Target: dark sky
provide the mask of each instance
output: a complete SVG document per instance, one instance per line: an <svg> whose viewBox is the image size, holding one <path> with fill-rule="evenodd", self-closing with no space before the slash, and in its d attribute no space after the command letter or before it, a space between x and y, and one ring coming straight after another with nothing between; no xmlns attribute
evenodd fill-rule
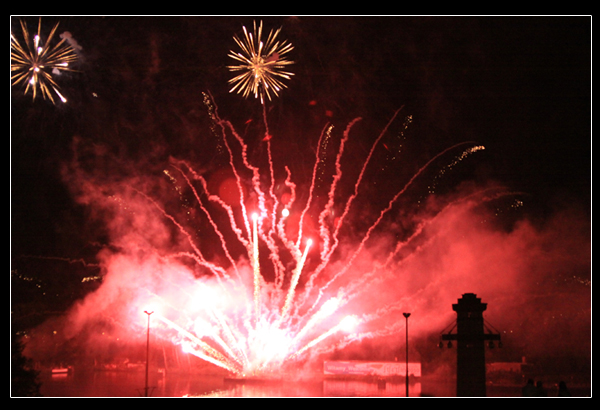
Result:
<svg viewBox="0 0 600 410"><path fill-rule="evenodd" d="M473 173L475 178L493 179L527 194L534 210L551 210L556 202L576 203L590 210L591 170L591 17L298 17L264 17L265 30L283 26L282 36L295 46L290 55L294 76L286 90L269 105L269 118L274 130L284 130L292 148L296 144L315 144L323 125L330 120L342 126L358 115L382 125L402 105L404 115L413 115L413 137L418 142L414 157L422 162L444 148L462 141L476 141L487 147ZM205 123L200 119L203 115L202 92L212 93L222 116L243 125L248 118L260 119L260 104L229 93L228 51L235 47L232 36L241 33L242 24L251 27L254 17L43 17L43 33L60 20L58 32L69 31L81 47L77 73L65 74L57 80L70 102L54 106L40 98L33 102L18 89L11 90L11 222L12 256L33 255L74 257L87 256L85 213L74 205L59 173L75 137L122 155L141 156L148 150L166 146L165 154L190 153L190 140ZM20 36L18 18L11 18L11 29ZM37 26L37 17L26 17L31 31Z"/></svg>

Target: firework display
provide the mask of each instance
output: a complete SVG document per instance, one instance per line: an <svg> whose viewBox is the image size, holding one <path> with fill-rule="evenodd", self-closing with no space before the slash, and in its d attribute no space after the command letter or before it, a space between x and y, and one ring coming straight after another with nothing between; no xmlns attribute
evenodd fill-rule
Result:
<svg viewBox="0 0 600 410"><path fill-rule="evenodd" d="M285 40L276 40L281 30L271 31L263 44L262 35L262 20L257 27L254 21L254 32L250 33L243 27L244 36L241 40L237 36L233 38L242 51L242 53L231 51L229 56L241 64L229 66L229 70L234 73L241 72L228 82L233 85L230 92L236 92L246 97L253 95L264 103L265 97L269 100L274 96L278 96L281 89L287 87L282 80L289 80L293 73L284 70L294 62L286 59L286 54L293 50L293 46Z"/></svg>
<svg viewBox="0 0 600 410"><path fill-rule="evenodd" d="M53 42L59 23L54 26L44 41L41 31L41 19L40 17L36 34L32 36L28 30L26 23L21 20L21 24L23 39L23 45L11 31L11 80L13 86L21 85L25 86L24 94L31 92L34 100L38 94L55 104L53 93L64 103L68 100L60 93L60 89L53 76L58 75L63 71L73 71L69 66L78 59L72 46L63 38L54 45Z"/></svg>
<svg viewBox="0 0 600 410"><path fill-rule="evenodd" d="M156 337L182 346L185 351L241 377L277 375L288 365L371 336L373 331L363 326L380 319L403 306L403 302L385 301L373 313L353 301L369 294L371 288L390 274L389 266L410 240L399 242L382 261L364 270L363 251L387 214L418 178L432 163L452 152L461 151L460 159L483 148L467 142L450 147L431 158L394 194L357 243L349 247L342 233L356 204L374 153L401 110L396 112L375 140L353 185L353 192L343 200L338 193L345 150L350 142L353 128L361 119L352 121L341 136L334 158L336 172L327 189L327 201L319 206L316 202L319 168L330 158L319 150L333 143L332 128L327 126L320 136L310 186L299 188L287 165L283 181L274 176L276 167L271 151L271 141L264 141L267 147L268 171L264 175L248 156L248 146L229 121L223 120L216 114L215 103L205 94L204 100L224 148L237 195L225 198L212 190L209 176L201 175L187 160L173 159L164 173L180 198L183 208L167 206L162 195L148 193L131 185L130 192L112 196L109 204L119 216L119 225L126 226L137 220L122 240L128 240L124 246L147 254L140 266L126 254L113 255L105 263L108 270L124 274L158 276L158 285L136 285L128 305L132 315L152 308ZM159 244L149 248L139 242L159 236L151 226L156 224L162 229L174 229L178 239L174 250ZM398 332L395 325L377 329L379 336ZM181 209L196 214L194 222L181 220ZM94 196L111 188L98 186L89 194ZM209 224L199 233L196 224ZM417 238L422 227L413 234Z"/></svg>
<svg viewBox="0 0 600 410"><path fill-rule="evenodd" d="M254 20L200 17L178 18L105 17L61 19L86 51L54 21L46 29L40 18L35 31L21 19L11 33L11 86L16 107L12 117L16 185L13 223L19 236L10 273L20 300L11 307L26 349L38 368L74 363L97 371L146 369L146 396L149 376L167 393L167 375L219 375L223 383L237 386L323 379L342 362L367 374L371 365L387 365L397 374L405 354L426 378L433 370L445 375L453 360L437 346L436 334L455 318L450 305L464 292L483 294L508 349L495 357L510 358L515 351L547 357L582 340L587 333L588 255L585 217L550 212L534 222L527 191L502 181L503 175L527 167L540 178L548 175L533 162L547 151L519 149L520 130L531 110L487 134L471 123L502 115L492 108L492 88L501 88L483 68L497 60L483 58L481 48L464 46L464 55L448 52L444 29L461 25L449 20L427 37L431 22L425 19L265 18ZM549 330L573 329L571 338L561 336L544 350L534 343ZM501 155L517 155L521 168L507 169ZM489 30L483 25L464 27L453 35ZM45 224L55 229L36 236Z"/></svg>

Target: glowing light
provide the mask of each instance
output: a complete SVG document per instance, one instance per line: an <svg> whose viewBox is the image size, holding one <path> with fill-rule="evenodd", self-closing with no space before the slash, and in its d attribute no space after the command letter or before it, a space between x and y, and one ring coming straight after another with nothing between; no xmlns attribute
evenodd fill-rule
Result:
<svg viewBox="0 0 600 410"><path fill-rule="evenodd" d="M294 271L289 289L286 298L284 306L282 312L281 316L285 318L289 311L292 301L294 297L296 287L303 268L305 263L308 252L312 244L312 240L308 238L304 252L302 255L302 257Z"/></svg>
<svg viewBox="0 0 600 410"><path fill-rule="evenodd" d="M220 367L224 368L234 373L241 373L240 369L225 356L190 332L178 325L174 322L160 315L156 315L157 318L168 326L177 331L180 336L184 338L182 344L185 352L193 354Z"/></svg>
<svg viewBox="0 0 600 410"><path fill-rule="evenodd" d="M253 225L252 256L254 292L255 310L255 315L257 319L260 315L260 300L261 282L260 265L259 258L258 235L258 214L254 213L252 215Z"/></svg>
<svg viewBox="0 0 600 410"><path fill-rule="evenodd" d="M346 316L340 323L340 329L345 332L350 332L354 330L358 323L358 319L354 316Z"/></svg>
<svg viewBox="0 0 600 410"><path fill-rule="evenodd" d="M51 44L59 24L58 22L51 31L46 40L46 44L41 44L41 18L40 18L36 35L30 41L30 34L24 21L20 22L24 41L22 45L11 31L11 76L12 86L16 86L22 83L26 83L24 95L31 91L34 101L39 93L45 99L49 99L54 105L55 101L52 91L57 95L62 102L67 102L66 98L60 93L59 88L52 75L65 71L74 71L69 68L69 64L76 61L77 57L72 46L65 41L66 37L60 40L55 46Z"/></svg>
<svg viewBox="0 0 600 410"><path fill-rule="evenodd" d="M242 72L228 81L233 85L230 91L240 93L246 98L252 94L263 103L265 95L270 101L272 96L278 96L281 89L287 86L281 80L289 80L293 73L282 70L294 63L286 59L285 55L293 49L292 45L286 41L276 40L282 28L275 31L271 30L265 43L262 40L262 20L257 27L255 21L253 33L249 33L243 26L244 35L243 40L234 35L235 41L243 52L230 51L229 56L241 64L228 67L231 72Z"/></svg>
<svg viewBox="0 0 600 410"><path fill-rule="evenodd" d="M288 209L286 208L284 208L281 213L281 216L284 218L288 217L289 215L290 214Z"/></svg>
<svg viewBox="0 0 600 410"><path fill-rule="evenodd" d="M296 335L293 340L294 344L300 340L316 325L320 322L334 313L339 308L341 304L341 300L337 298L331 298L324 303L318 311L309 319L307 323Z"/></svg>
<svg viewBox="0 0 600 410"><path fill-rule="evenodd" d="M302 348L293 354L292 357L295 357L302 354L305 351L313 347L327 338L331 336L340 331L349 331L353 330L357 322L356 318L352 316L347 316L335 326L328 331L322 334L318 337L314 339Z"/></svg>

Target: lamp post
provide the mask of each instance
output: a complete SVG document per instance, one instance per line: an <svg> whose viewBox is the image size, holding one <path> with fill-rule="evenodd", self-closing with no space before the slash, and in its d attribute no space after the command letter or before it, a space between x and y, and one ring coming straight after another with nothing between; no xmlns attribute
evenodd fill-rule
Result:
<svg viewBox="0 0 600 410"><path fill-rule="evenodd" d="M406 322L406 368L405 372L406 382L405 381L406 387L406 397L409 397L409 379L408 362L409 364L408 357L408 319L411 314L409 313L403 313L404 318L405 316Z"/></svg>
<svg viewBox="0 0 600 410"><path fill-rule="evenodd" d="M148 392L149 388L148 386L149 364L149 345L150 323L150 315L155 312L151 311L144 311L144 313L146 313L148 317L147 324L147 338L146 359L145 380L145 397L148 397Z"/></svg>

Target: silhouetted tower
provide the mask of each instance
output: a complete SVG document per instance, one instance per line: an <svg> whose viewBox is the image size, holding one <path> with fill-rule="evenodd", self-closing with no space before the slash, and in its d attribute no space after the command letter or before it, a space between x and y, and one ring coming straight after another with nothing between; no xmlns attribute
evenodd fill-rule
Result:
<svg viewBox="0 0 600 410"><path fill-rule="evenodd" d="M481 299L472 293L464 293L458 303L452 305L453 309L457 313L456 328L456 333L442 334L442 340L449 341L449 348L452 340L457 341L457 397L486 397L485 341L490 341L490 346L494 346L492 340L500 340L500 334L484 333L484 321L482 313L487 309L487 303L481 303Z"/></svg>

